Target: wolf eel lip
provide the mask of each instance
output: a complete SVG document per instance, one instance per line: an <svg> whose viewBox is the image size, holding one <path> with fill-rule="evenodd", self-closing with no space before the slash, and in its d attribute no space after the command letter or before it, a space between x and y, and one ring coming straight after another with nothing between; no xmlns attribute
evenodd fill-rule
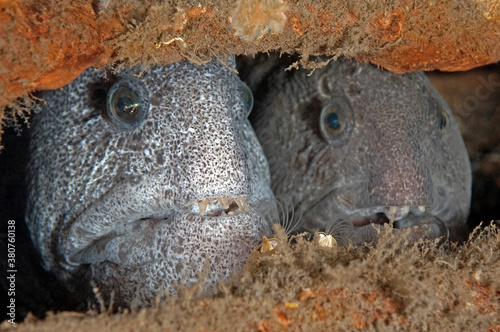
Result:
<svg viewBox="0 0 500 332"><path fill-rule="evenodd" d="M138 257L129 260L128 255L117 254L113 247L126 248L139 247L149 241L158 241L167 243L167 237L175 238L178 230L188 227L192 230L201 229L199 237L194 237L192 242L189 238L185 243L204 241L208 243L211 240L203 240L211 237L205 232L210 231L224 234L227 241L234 237L236 246L242 246L241 238L246 238L244 246L255 248L261 240L263 235L270 235L270 224L265 215L260 210L246 204L246 197L239 197L233 200L222 201L224 204L228 203L228 208L224 209L218 198L215 204L207 205L205 212L210 212L203 215L196 212L199 202L192 204L189 210L189 205L184 209L167 211L163 213L157 213L135 220L127 229L123 229L119 232L111 232L100 236L83 248L76 251L70 256L73 263L80 264L93 264L108 261L115 263L129 265L140 265L146 263L147 259ZM157 237L153 236L152 229L169 229L168 236ZM247 253L241 249L235 249L233 256L237 252L243 257ZM126 249L122 252L132 252ZM222 209L218 209L218 204ZM221 228L216 227L220 224ZM203 199L201 203L207 200Z"/></svg>
<svg viewBox="0 0 500 332"><path fill-rule="evenodd" d="M408 206L391 206L387 207L382 207L369 209L362 211L358 211L350 215L350 220L354 227L360 227L365 226L371 224L383 224L387 223L401 220L406 217L411 213L416 215L420 215L424 214L426 210L425 206L412 207Z"/></svg>
<svg viewBox="0 0 500 332"><path fill-rule="evenodd" d="M225 197L220 197L213 199L209 199L205 198L196 202L191 205L190 209L191 213L198 214L201 216L229 216L234 215L241 212L248 212L248 206L246 202L246 196L241 196L236 198L232 199Z"/></svg>
<svg viewBox="0 0 500 332"><path fill-rule="evenodd" d="M173 209L160 213L152 214L137 220L146 220L153 219L157 220L166 219L173 214L178 213L187 213L204 217L220 217L233 216L239 213L244 213L249 211L249 207L246 202L247 196L240 196L232 199L226 197L208 198L204 198L198 199L193 203L185 205L185 207L180 209Z"/></svg>

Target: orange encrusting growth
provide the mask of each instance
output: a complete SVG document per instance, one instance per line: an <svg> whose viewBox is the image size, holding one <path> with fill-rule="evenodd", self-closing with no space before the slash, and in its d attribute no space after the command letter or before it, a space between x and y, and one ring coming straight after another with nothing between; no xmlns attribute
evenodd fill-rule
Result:
<svg viewBox="0 0 500 332"><path fill-rule="evenodd" d="M3 50L0 65L7 73L0 76L0 105L4 105L27 92L37 89L54 89L65 85L70 82L85 69L90 66L103 66L111 54L111 49L107 50L102 44L99 32L99 28L92 9L89 3L68 4L62 11L45 5L18 1L1 1L0 22L0 34L4 40L0 45ZM109 28L111 23L104 25Z"/></svg>
<svg viewBox="0 0 500 332"><path fill-rule="evenodd" d="M88 66L101 67L108 63L119 61L125 65L150 64L166 64L184 59L205 60L213 55L247 53L274 50L303 53L306 62L309 55L345 56L371 62L398 73L416 70L432 70L437 69L449 71L465 70L500 60L500 8L496 2L482 2L454 0L421 3L404 0L397 0L390 8L381 3L369 3L354 1L325 1L239 0L236 5L231 1L202 1L196 5L180 0L152 5L133 0L117 0L104 8L98 8L99 4L84 1L52 0L41 2L33 0L0 0L0 73L0 111L17 98L37 89L53 89L66 85Z"/></svg>

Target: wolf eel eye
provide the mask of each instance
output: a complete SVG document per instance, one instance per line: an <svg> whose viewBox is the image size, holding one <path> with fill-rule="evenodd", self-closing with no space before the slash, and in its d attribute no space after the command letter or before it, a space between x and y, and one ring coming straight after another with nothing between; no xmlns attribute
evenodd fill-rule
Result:
<svg viewBox="0 0 500 332"><path fill-rule="evenodd" d="M448 116L445 110L442 110L440 118L439 126L442 131L448 124L449 120L448 121Z"/></svg>
<svg viewBox="0 0 500 332"><path fill-rule="evenodd" d="M330 101L330 103L322 109L320 117L320 128L322 136L327 142L331 144L343 137L347 136L350 131L349 124L350 121L351 111L349 104L341 98L335 98Z"/></svg>
<svg viewBox="0 0 500 332"><path fill-rule="evenodd" d="M243 95L244 105L247 116L249 115L253 107L254 101L253 95L252 92L248 86L244 83L243 84Z"/></svg>
<svg viewBox="0 0 500 332"><path fill-rule="evenodd" d="M129 80L124 79L115 83L109 90L107 98L107 110L110 118L117 121L122 124L130 125L140 123L145 117L145 113L147 109L147 102L143 97L139 88Z"/></svg>

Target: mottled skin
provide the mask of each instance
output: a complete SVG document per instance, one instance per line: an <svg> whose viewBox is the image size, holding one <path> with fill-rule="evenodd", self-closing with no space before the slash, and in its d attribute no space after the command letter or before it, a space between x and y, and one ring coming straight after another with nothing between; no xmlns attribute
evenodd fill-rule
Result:
<svg viewBox="0 0 500 332"><path fill-rule="evenodd" d="M283 67L273 70L259 87L251 120L270 164L272 186L274 194L292 202L296 209L302 213L305 221L304 228L311 231L328 229L342 239L356 243L376 240L378 227L394 215L397 228L421 226L413 229L418 236L431 237L448 236L452 240L463 240L467 233L466 222L470 207L471 171L468 156L457 125L448 106L422 72L397 75L368 64L340 59L310 74L310 70L285 71ZM321 128L323 109L327 115L333 110L339 117L342 128L333 134ZM403 210L406 205L409 215Z"/></svg>
<svg viewBox="0 0 500 332"><path fill-rule="evenodd" d="M34 117L30 149L29 194L26 221L35 245L40 252L46 269L54 272L64 281L79 276L93 280L106 299L113 290L115 304L153 304L156 295L166 292L173 293L178 284L188 285L198 281L201 271L207 272L205 283L209 286L241 269L250 252L270 230L264 207L272 207L273 196L270 189L268 165L247 117L248 109L244 95L244 86L234 71L234 60L229 58L228 67L215 60L201 66L187 62L144 70L122 70L115 76L102 70L88 69L72 83L62 89L45 93L43 97L46 101L44 109ZM124 86L134 91L141 101L143 109L136 122L129 124L118 121L106 108L112 86ZM217 198L229 198L233 215L226 215ZM197 204L206 199L210 202L205 216L201 215ZM246 198L248 212L238 208L233 199Z"/></svg>

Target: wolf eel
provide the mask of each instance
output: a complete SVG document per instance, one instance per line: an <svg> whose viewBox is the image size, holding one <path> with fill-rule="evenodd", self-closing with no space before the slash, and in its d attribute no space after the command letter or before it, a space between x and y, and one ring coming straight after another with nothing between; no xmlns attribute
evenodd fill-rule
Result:
<svg viewBox="0 0 500 332"><path fill-rule="evenodd" d="M292 57L276 60L276 54L268 60L256 57L252 70L245 79L255 92L255 107L251 119L270 165L272 188L275 195L291 203L296 215L303 215L302 229L312 232L325 230L347 243L359 244L377 241L380 228L391 223L396 234L403 228L412 228L411 239L428 238L441 238L456 241L465 239L468 231L466 222L470 207L471 185L471 168L466 149L457 124L448 105L422 72L395 74L367 63L361 63L341 58L313 71L303 69L286 71Z"/></svg>
<svg viewBox="0 0 500 332"><path fill-rule="evenodd" d="M229 58L225 64L215 60L202 65L185 62L145 69L137 68L122 70L115 74L110 70L87 69L73 82L61 89L46 92L41 96L45 101L43 108L32 120L26 222L35 246L39 250L45 269L53 272L62 282L69 283L76 279L93 288L100 297L121 305L145 305L153 303L158 295L175 293L179 285L188 286L200 281L201 275L208 290L219 280L225 280L241 268L250 253L270 231L270 223L266 210L272 209L274 197L270 188L269 169L261 147L247 118L253 103L251 92L236 75L234 58Z"/></svg>

